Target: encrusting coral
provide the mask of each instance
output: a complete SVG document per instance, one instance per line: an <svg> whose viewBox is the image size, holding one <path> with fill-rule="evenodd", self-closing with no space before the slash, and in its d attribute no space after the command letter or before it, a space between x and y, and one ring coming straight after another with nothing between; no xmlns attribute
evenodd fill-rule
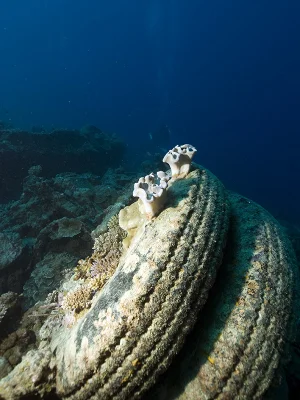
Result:
<svg viewBox="0 0 300 400"><path fill-rule="evenodd" d="M108 222L107 226L108 230L104 233L95 238L94 249L101 257L105 257L112 250L116 251L117 250L121 251L122 246L120 244L124 236L124 231L120 228L119 224L118 215L114 215Z"/></svg>
<svg viewBox="0 0 300 400"><path fill-rule="evenodd" d="M111 274L110 270L114 271L119 261L122 251L122 241L125 236L125 232L119 225L118 216L114 216L107 222L107 230L95 238L93 249L95 250L92 255L83 260L80 260L75 270L75 279L81 279L94 278L101 274Z"/></svg>
<svg viewBox="0 0 300 400"><path fill-rule="evenodd" d="M120 228L118 221L118 216L114 216L107 222L107 231L95 238L93 254L85 259L79 261L74 274L73 279L80 282L73 290L67 292L64 296L62 303L62 307L67 313L66 320L76 321L72 317L91 306L93 297L105 284L115 271L123 250L122 241L126 235L124 230ZM70 314L71 312L72 318L70 319Z"/></svg>
<svg viewBox="0 0 300 400"><path fill-rule="evenodd" d="M89 307L91 303L91 299L92 297L93 291L92 287L88 284L85 284L74 290L69 292L64 298L62 304L62 308L65 310L69 311L73 311L77 313Z"/></svg>

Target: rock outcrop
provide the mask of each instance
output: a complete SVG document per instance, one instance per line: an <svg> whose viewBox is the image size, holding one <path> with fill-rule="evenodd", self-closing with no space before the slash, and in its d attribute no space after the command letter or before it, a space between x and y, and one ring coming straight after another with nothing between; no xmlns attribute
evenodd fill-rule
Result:
<svg viewBox="0 0 300 400"><path fill-rule="evenodd" d="M22 183L27 173L28 169L34 166L40 165L43 170L43 175L48 178L53 177L57 174L65 172L82 173L89 172L98 175L102 175L110 167L115 167L120 165L120 161L125 151L125 144L114 135L110 135L103 132L98 128L91 126L86 127L80 130L75 130L57 129L51 132L38 131L30 132L14 129L5 128L0 126L0 203L4 203L10 200L18 198L22 189Z"/></svg>

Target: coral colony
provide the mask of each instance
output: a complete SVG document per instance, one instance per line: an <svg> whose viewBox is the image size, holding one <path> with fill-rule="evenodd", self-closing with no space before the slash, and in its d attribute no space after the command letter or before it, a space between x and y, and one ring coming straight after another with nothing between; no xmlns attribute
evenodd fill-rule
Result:
<svg viewBox="0 0 300 400"><path fill-rule="evenodd" d="M166 200L166 192L170 176L162 171L158 171L156 174L152 173L144 177L140 178L138 182L134 184L133 196L139 198L143 205L145 213L148 219L150 219L158 214L162 210ZM176 146L165 155L163 162L168 163L171 169L171 176L172 180L185 178L184 177L189 173L192 159L197 150L196 148L188 144L185 144L181 146Z"/></svg>

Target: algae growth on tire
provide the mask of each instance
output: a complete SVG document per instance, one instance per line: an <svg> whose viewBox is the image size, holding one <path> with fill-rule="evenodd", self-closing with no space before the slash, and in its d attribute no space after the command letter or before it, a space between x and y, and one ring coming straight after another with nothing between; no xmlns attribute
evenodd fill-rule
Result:
<svg viewBox="0 0 300 400"><path fill-rule="evenodd" d="M57 390L60 397L73 399L84 399L137 398L156 382L159 375L167 369L173 357L180 349L188 332L192 329L198 311L205 302L215 278L217 268L221 260L228 224L228 204L223 186L209 171L197 169L189 174L185 179L176 181L169 188L168 203L158 217L146 223L139 240L131 245L112 278L108 282L87 314L74 328L61 333L53 345L56 356L57 370Z"/></svg>

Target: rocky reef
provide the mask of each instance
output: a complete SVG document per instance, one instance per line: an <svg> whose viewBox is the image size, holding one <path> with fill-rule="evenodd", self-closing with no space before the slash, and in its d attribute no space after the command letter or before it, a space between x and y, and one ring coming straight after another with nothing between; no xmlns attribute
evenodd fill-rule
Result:
<svg viewBox="0 0 300 400"><path fill-rule="evenodd" d="M23 180L26 176L28 169L39 164L42 168L44 177L49 178L53 177L57 174L65 172L82 173L89 172L98 175L102 175L106 171L108 167L115 167L119 165L125 150L125 144L115 135L110 135L101 131L100 129L94 126L87 126L79 130L56 129L50 132L46 132L40 129L35 129L31 132L10 128L0 124L0 203L4 203L10 200L18 198L21 192Z"/></svg>
<svg viewBox="0 0 300 400"><path fill-rule="evenodd" d="M0 399L11 400L38 398L81 400L94 399L200 399L249 399L274 398L274 393L287 399L291 371L297 334L299 299L299 273L295 254L287 237L277 221L257 204L237 194L228 192L217 178L206 169L190 162L196 149L188 144L173 148L165 158L172 170L148 175L135 183L133 194L140 198L134 202L124 195L114 198L99 219L99 225L90 236L91 224L81 216L63 217L47 223L35 240L35 253L44 255L28 281L29 292L31 280L38 282L38 273L47 265L56 265L52 255L57 249L70 255L73 245L79 258L82 244L94 240L93 250L80 261L69 261L74 266L49 288L47 297L30 308L17 327L11 327L0 346ZM29 319L37 315L33 338L25 334ZM11 294L4 298L6 303L18 304L17 297ZM18 352L13 352L10 343L19 343ZM16 245L12 252L17 260L19 252ZM9 304L3 307L3 313L9 315Z"/></svg>
<svg viewBox="0 0 300 400"><path fill-rule="evenodd" d="M104 175L65 173L57 175L53 178L44 178L42 168L32 167L24 180L22 193L20 199L1 206L0 209L0 294L10 291L21 293L26 282L23 294L26 307L34 305L37 301L46 299L48 293L57 288L65 270L74 267L79 259L86 257L91 253L93 244L91 233L109 213L111 208L124 205L130 196L132 175L123 173L119 170L108 169Z"/></svg>

